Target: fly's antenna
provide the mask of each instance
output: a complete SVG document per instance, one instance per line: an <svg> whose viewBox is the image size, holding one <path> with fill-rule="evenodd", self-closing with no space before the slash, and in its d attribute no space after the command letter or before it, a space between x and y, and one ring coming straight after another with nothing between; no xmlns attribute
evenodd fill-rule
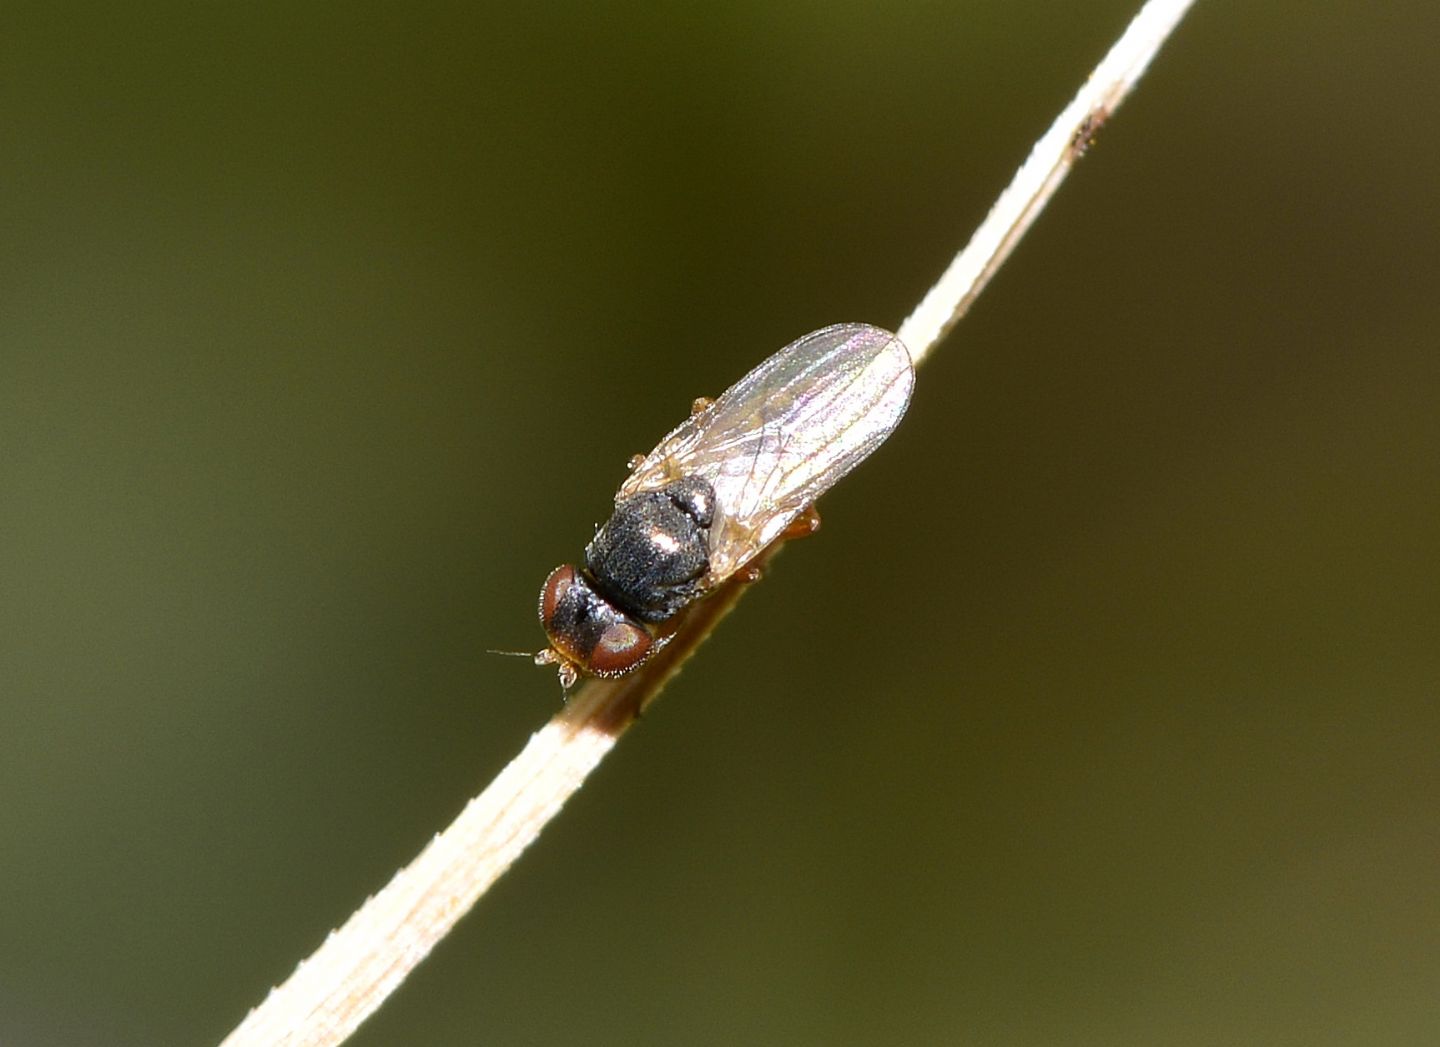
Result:
<svg viewBox="0 0 1440 1047"><path fill-rule="evenodd" d="M568 701L570 691L578 680L578 674L573 665L556 654L551 647L539 652L517 651L498 649L487 649L486 653L497 655L520 657L532 660L534 664L541 666L555 664L558 668L559 681L562 688L562 699Z"/></svg>

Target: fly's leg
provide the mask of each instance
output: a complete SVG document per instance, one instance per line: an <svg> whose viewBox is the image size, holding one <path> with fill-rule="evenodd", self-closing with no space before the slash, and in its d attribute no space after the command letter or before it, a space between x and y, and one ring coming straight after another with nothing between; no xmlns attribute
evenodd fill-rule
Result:
<svg viewBox="0 0 1440 1047"><path fill-rule="evenodd" d="M816 508L813 504L804 509L781 533L779 539L785 541L807 537L817 532L821 524L821 519Z"/></svg>
<svg viewBox="0 0 1440 1047"><path fill-rule="evenodd" d="M805 508L778 536L776 543L807 537L817 532L821 522L818 510L812 505ZM752 564L743 568L738 573L741 581L748 584L760 580L763 575L762 568Z"/></svg>
<svg viewBox="0 0 1440 1047"><path fill-rule="evenodd" d="M699 415L715 403L711 397L696 397L692 402L690 412L691 417ZM635 454L627 462L627 470L632 472L645 462L647 456L643 454Z"/></svg>

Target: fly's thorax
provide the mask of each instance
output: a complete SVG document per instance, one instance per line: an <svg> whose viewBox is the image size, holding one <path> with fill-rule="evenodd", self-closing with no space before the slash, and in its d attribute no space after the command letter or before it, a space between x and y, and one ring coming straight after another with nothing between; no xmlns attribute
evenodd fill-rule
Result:
<svg viewBox="0 0 1440 1047"><path fill-rule="evenodd" d="M649 629L615 606L596 590L584 573L567 565L556 568L547 579L541 591L539 607L540 620L558 660L590 675L603 676L621 675L634 669L658 648Z"/></svg>
<svg viewBox="0 0 1440 1047"><path fill-rule="evenodd" d="M656 490L633 495L618 502L611 517L586 547L586 567L598 592L616 607L646 623L663 623L703 592L700 580L709 567L709 531L716 512L713 487L704 479L689 476Z"/></svg>

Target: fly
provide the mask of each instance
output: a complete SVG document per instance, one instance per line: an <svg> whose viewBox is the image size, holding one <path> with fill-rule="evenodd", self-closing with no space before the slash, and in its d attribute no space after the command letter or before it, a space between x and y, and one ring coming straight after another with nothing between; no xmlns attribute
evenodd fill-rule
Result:
<svg viewBox="0 0 1440 1047"><path fill-rule="evenodd" d="M696 400L695 410L648 455L634 461L631 474L616 493L614 512L586 547L584 567L560 566L549 575L540 593L539 616L550 645L534 658L538 664L557 664L562 686L568 689L581 674L609 677L631 672L670 641L672 619L686 606L712 591L783 534L814 501L876 449L898 425L910 400L915 375L908 349L891 333L863 323L833 325L806 335L772 355L714 401Z"/></svg>

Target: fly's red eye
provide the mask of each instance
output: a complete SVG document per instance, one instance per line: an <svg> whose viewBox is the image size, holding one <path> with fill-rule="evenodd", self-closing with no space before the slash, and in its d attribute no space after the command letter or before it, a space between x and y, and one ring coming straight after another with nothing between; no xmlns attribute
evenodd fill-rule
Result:
<svg viewBox="0 0 1440 1047"><path fill-rule="evenodd" d="M569 565L558 567L548 576L541 593L539 614L541 622L546 625L554 620L556 610L570 588L575 584L577 571Z"/></svg>
<svg viewBox="0 0 1440 1047"><path fill-rule="evenodd" d="M598 675L622 674L636 667L651 652L652 638L642 627L626 622L613 622L605 628L597 644L588 655L589 669Z"/></svg>

